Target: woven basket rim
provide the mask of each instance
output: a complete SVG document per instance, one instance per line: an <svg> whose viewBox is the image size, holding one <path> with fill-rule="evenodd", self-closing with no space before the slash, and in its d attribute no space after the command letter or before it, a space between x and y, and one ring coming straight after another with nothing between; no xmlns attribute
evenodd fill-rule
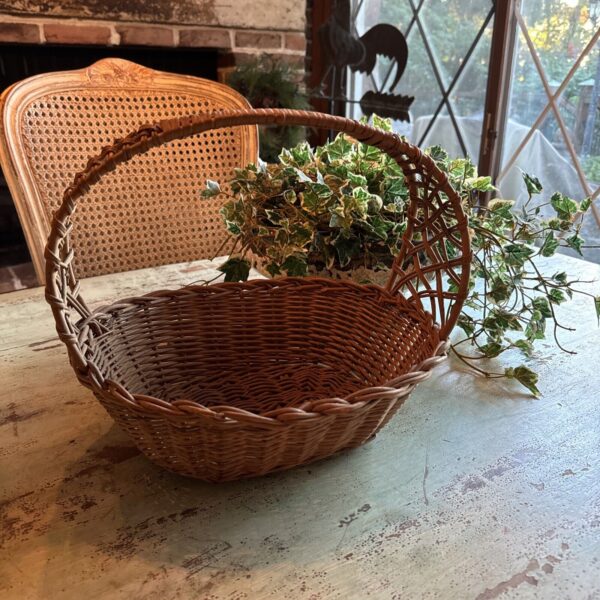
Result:
<svg viewBox="0 0 600 600"><path fill-rule="evenodd" d="M250 293L254 290L259 290L264 287L273 288L297 287L318 285L333 292L341 288L349 288L365 296L376 296L382 304L401 306L404 312L412 318L418 321L439 329L439 324L435 322L430 312L413 303L403 295L394 293L382 286L375 283L361 284L349 279L338 279L316 276L296 277L287 276L274 278L257 278L242 282L221 282L210 284L189 284L175 289L163 288L142 294L121 299L95 309L90 316L78 321L76 325L83 326L96 319L101 315L123 310L128 306L137 306L149 303L171 300L178 297L193 294L201 294L214 296L219 294Z"/></svg>
<svg viewBox="0 0 600 600"><path fill-rule="evenodd" d="M168 402L155 397L142 394L131 394L120 384L112 380L105 380L106 387L101 387L93 380L89 386L96 393L108 393L111 399L145 416L185 421L186 426L209 422L227 426L237 425L269 428L294 425L301 421L331 418L335 415L355 413L367 409L371 404L385 400L396 400L408 397L417 385L429 378L431 369L446 360L448 341L439 344L432 356L413 366L407 373L384 385L359 389L344 398L335 397L306 402L300 407L284 407L262 413L258 413L227 405L221 405L208 407L194 401L185 399Z"/></svg>
<svg viewBox="0 0 600 600"><path fill-rule="evenodd" d="M299 407L285 407L262 412L255 412L228 405L206 406L196 401L185 399L166 401L151 395L133 394L117 381L104 378L94 365L87 378L80 378L81 382L97 394L108 395L128 409L149 416L178 419L217 423L224 425L240 424L271 428L294 424L301 420L327 418L336 414L357 412L374 402L407 397L416 385L429 377L429 371L446 358L448 341L440 341L430 357L413 366L404 374L380 385L361 388L344 397L330 397L306 402ZM175 298L197 294L209 295L250 293L268 288L274 289L278 288L297 287L299 294L304 286L320 286L325 293L345 288L353 289L364 298L369 295L384 306L396 306L402 309L403 315L417 322L439 341L439 325L434 322L431 314L421 310L401 295L394 294L376 284L359 284L349 280L335 280L318 277L286 277L275 279L255 279L244 282L225 282L209 285L191 285L172 290L156 290L143 295L119 300L107 306L96 309L91 316L79 322L82 331L93 324L102 327L102 321L114 314L150 303L171 301Z"/></svg>

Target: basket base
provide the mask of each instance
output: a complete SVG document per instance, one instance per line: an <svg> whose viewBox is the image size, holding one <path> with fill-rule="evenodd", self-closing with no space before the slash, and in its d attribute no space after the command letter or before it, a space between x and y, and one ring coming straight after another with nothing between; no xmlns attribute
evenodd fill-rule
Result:
<svg viewBox="0 0 600 600"><path fill-rule="evenodd" d="M374 439L383 426L391 419L407 398L402 398L386 406L379 406L377 411L366 411L372 414L365 415L359 427L354 419L338 419L334 428L323 427L320 443L316 443L312 428L307 428L304 444L289 444L289 431L262 431L251 448L248 443L238 443L245 434L238 436L232 434L222 437L204 428L185 428L191 443L182 457L183 447L169 449L156 445L159 433L141 438L139 424L129 423L122 413L116 412L103 398L98 397L115 421L131 438L140 451L153 463L175 474L212 483L222 483L235 480L253 478L317 462L364 445ZM302 427L294 426L293 437L301 436ZM238 460L223 461L224 456L231 457L237 451ZM281 450L289 445L287 452Z"/></svg>

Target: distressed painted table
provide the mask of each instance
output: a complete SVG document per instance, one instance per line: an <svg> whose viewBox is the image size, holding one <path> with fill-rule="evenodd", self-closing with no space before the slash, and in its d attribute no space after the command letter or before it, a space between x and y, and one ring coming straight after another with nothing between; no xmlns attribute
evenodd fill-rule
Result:
<svg viewBox="0 0 600 600"><path fill-rule="evenodd" d="M387 428L371 444L308 467L248 481L213 486L171 474L151 465L129 442L88 391L76 384L40 288L0 296L0 597L4 600L83 598L211 599L518 598L580 599L600 597L600 334L589 297L560 312L565 322L579 323L578 331L565 337L565 342L580 352L574 356L558 353L550 342L540 344L537 361L544 397L536 400L504 381L484 381L463 372L459 364L447 363L416 391ZM92 306L120 297L211 277L210 262L199 262L84 280L82 291ZM554 266L587 279L600 278L598 266L566 258Z"/></svg>

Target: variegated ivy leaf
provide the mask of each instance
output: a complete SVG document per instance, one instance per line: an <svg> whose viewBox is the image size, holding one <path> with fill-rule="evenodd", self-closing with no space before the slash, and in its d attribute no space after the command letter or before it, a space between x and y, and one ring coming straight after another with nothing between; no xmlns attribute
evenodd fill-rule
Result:
<svg viewBox="0 0 600 600"><path fill-rule="evenodd" d="M465 180L465 184L469 186L471 189L482 192L493 191L495 188L492 183L492 178L489 176L475 177L471 177Z"/></svg>
<svg viewBox="0 0 600 600"><path fill-rule="evenodd" d="M219 183L213 180L207 179L206 182L206 189L202 191L201 196L203 198L212 198L219 195L221 193L221 189Z"/></svg>
<svg viewBox="0 0 600 600"><path fill-rule="evenodd" d="M542 185L537 177L528 174L522 171L522 176L528 193L530 196L541 193L543 189Z"/></svg>
<svg viewBox="0 0 600 600"><path fill-rule="evenodd" d="M583 257L582 248L584 243L584 239L580 237L578 233L575 234L567 238L566 241L569 247L573 248L579 254Z"/></svg>
<svg viewBox="0 0 600 600"><path fill-rule="evenodd" d="M540 392L537 387L538 375L528 368L522 365L515 368L506 368L505 373L506 377L516 380L530 390L535 396L539 396Z"/></svg>
<svg viewBox="0 0 600 600"><path fill-rule="evenodd" d="M530 340L525 339L521 339L514 343L515 347L519 348L527 357L531 357L533 352L533 346Z"/></svg>
<svg viewBox="0 0 600 600"><path fill-rule="evenodd" d="M541 252L542 256L547 257L553 256L559 246L559 242L554 236L552 232L549 232L546 237L541 247Z"/></svg>
<svg viewBox="0 0 600 600"><path fill-rule="evenodd" d="M556 192L551 196L550 201L551 205L556 212L558 219L569 221L574 216L578 209L577 203L575 201L559 192Z"/></svg>
<svg viewBox="0 0 600 600"><path fill-rule="evenodd" d="M224 280L227 282L237 282L246 281L248 278L250 270L250 264L247 260L233 257L229 259L217 269L225 274Z"/></svg>

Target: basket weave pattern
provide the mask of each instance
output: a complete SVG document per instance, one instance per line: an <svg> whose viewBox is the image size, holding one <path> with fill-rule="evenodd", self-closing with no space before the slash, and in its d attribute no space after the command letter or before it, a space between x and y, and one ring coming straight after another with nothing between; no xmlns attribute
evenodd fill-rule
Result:
<svg viewBox="0 0 600 600"><path fill-rule="evenodd" d="M60 337L68 347L71 363L81 383L92 390L105 408L150 459L171 470L212 482L254 476L316 460L367 441L392 417L417 384L428 377L430 369L444 359L447 338L466 295L470 257L468 230L458 197L431 159L398 137L343 118L313 113L264 109L179 119L144 128L103 150L65 192L62 207L56 212L47 249L47 299L52 308ZM267 123L308 125L343 131L389 153L405 170L411 197L407 232L386 288L311 277L229 283L161 291L121 301L92 313L86 306L73 271L69 236L74 205L102 177L138 153L215 128Z"/></svg>

